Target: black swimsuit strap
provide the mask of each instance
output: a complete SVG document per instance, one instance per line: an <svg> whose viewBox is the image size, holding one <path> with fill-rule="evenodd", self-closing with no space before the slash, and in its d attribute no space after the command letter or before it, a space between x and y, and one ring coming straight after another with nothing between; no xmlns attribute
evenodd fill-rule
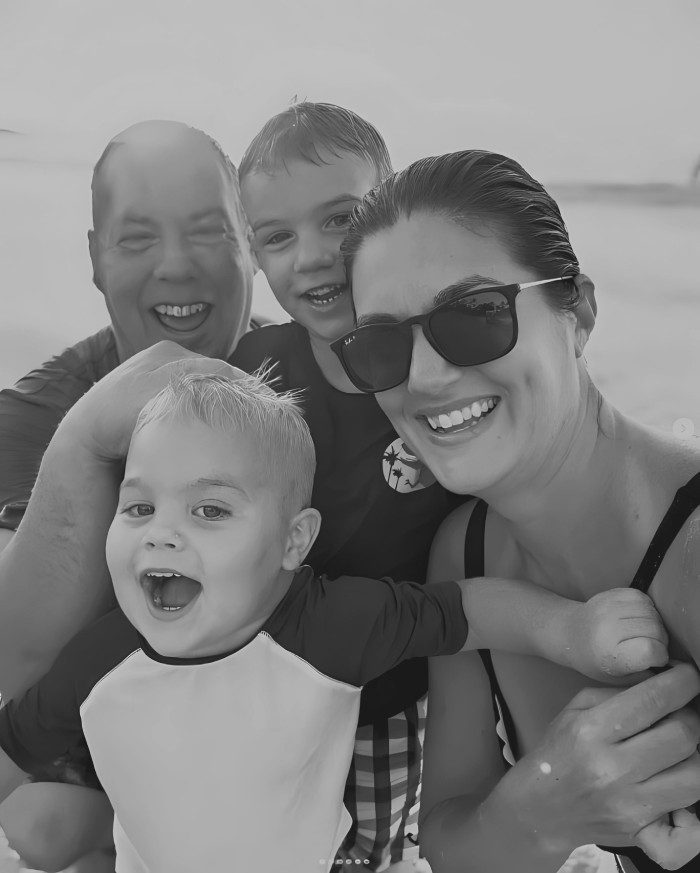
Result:
<svg viewBox="0 0 700 873"><path fill-rule="evenodd" d="M647 592L669 548L692 512L700 505L700 472L678 490L667 512L656 531L636 573L630 587Z"/></svg>
<svg viewBox="0 0 700 873"><path fill-rule="evenodd" d="M485 523L488 509L488 505L482 500L478 500L472 511L465 533L464 552L464 566L465 578L481 577L485 575L484 562ZM519 758L519 752L514 721L507 703L500 688L493 663L490 649L479 649L478 652L488 676L493 701L494 715L497 723L502 719L508 743L515 759Z"/></svg>

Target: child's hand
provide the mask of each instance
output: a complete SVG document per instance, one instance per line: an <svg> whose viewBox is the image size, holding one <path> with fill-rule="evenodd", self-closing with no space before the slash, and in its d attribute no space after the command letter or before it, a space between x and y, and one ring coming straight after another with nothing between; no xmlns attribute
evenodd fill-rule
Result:
<svg viewBox="0 0 700 873"><path fill-rule="evenodd" d="M637 844L650 858L666 870L675 870L683 866L700 854L700 822L692 810L680 809L671 814L670 823L666 817L653 822L642 829L637 835Z"/></svg>
<svg viewBox="0 0 700 873"><path fill-rule="evenodd" d="M649 597L636 589L620 588L599 593L583 604L579 604L571 623L570 647L571 666L591 678L605 682L640 673L654 667L662 667L668 663L668 637L659 615Z"/></svg>

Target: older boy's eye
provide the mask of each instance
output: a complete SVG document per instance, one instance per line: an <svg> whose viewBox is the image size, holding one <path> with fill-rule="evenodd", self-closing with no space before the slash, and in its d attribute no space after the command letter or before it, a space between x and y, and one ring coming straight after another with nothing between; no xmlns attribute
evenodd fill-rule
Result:
<svg viewBox="0 0 700 873"><path fill-rule="evenodd" d="M145 517L153 514L154 510L152 505L145 503L137 503L126 507L123 511L128 516L136 518Z"/></svg>
<svg viewBox="0 0 700 873"><path fill-rule="evenodd" d="M264 244L265 246L271 245L273 246L281 244L290 240L292 235L288 232L278 232L267 238Z"/></svg>
<svg viewBox="0 0 700 873"><path fill-rule="evenodd" d="M327 221L327 225L334 229L345 229L349 226L351 218L351 213L347 212L340 213L333 216Z"/></svg>
<svg viewBox="0 0 700 873"><path fill-rule="evenodd" d="M229 511L214 505L202 505L194 509L193 512L197 517L209 520L219 520L229 517L231 513Z"/></svg>

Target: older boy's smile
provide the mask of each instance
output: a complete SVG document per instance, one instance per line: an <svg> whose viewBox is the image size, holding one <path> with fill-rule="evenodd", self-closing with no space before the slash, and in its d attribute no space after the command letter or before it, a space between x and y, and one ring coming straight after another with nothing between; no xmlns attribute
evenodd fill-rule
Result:
<svg viewBox="0 0 700 873"><path fill-rule="evenodd" d="M347 294L348 288L344 282L343 284L327 284L318 286L304 292L302 296L309 301L312 306L322 309L336 302L342 297Z"/></svg>

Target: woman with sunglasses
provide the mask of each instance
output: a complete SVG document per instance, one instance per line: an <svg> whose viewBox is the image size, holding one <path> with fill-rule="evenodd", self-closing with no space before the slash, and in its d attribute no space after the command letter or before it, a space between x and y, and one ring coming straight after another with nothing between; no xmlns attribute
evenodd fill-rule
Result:
<svg viewBox="0 0 700 873"><path fill-rule="evenodd" d="M489 152L467 151L419 161L370 192L357 211L344 248L359 327L333 345L349 377L359 389L373 393L399 434L447 489L475 496L445 521L433 545L432 580L481 575L523 576L570 598L584 600L601 590L628 585L650 592L668 628L673 657L699 663L700 650L700 455L696 450L626 418L606 402L592 382L582 356L597 314L592 282L581 273L558 207L540 184L512 160ZM625 871L656 871L662 865L700 871L700 824L687 809L700 798L700 718L687 703L699 692L697 672L688 665L676 666L625 690L594 688L582 676L537 659L485 653L445 658L431 666L429 724L424 770L422 845L435 873L555 872L575 846L593 842L616 847ZM495 700L510 742L503 754L493 730Z"/></svg>

